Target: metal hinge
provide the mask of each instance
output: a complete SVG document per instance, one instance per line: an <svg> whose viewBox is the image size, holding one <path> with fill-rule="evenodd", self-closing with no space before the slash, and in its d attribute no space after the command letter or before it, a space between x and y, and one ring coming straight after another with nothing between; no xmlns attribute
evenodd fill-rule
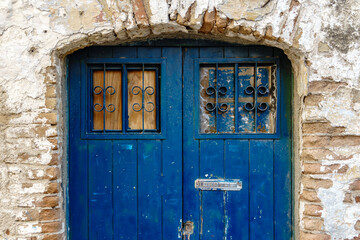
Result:
<svg viewBox="0 0 360 240"><path fill-rule="evenodd" d="M194 223L191 221L186 221L186 222L182 224L182 235L184 238L182 239L190 240L190 235L194 233Z"/></svg>

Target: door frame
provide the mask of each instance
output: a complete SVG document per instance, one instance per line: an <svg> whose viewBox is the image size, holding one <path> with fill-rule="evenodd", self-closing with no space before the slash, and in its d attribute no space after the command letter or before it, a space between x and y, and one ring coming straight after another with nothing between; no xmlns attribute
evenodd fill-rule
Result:
<svg viewBox="0 0 360 240"><path fill-rule="evenodd" d="M169 39L171 40L161 40L138 42L134 42L117 46L130 46L153 47L151 46L164 47L216 47L229 46L229 44L225 42L214 41L202 40L175 40ZM294 220L296 213L294 212L295 206L295 198L294 194L295 184L295 170L294 157L294 153L293 149L297 149L293 146L292 151L291 166L291 176L292 182L291 186L292 208L292 228L294 229L295 220ZM270 47L258 46L253 46L249 46L255 49L259 54L259 56L265 53L264 57L266 57L266 53L270 51L282 51L282 50ZM294 77L292 71L291 72L291 99L294 100L293 91L293 81ZM101 51L100 49L108 47L106 46L94 46L93 48L99 48L99 54L104 54L104 51ZM291 69L291 63L287 58L283 52L284 59L288 64L289 68ZM297 136L293 129L292 134L292 145L294 145L294 136ZM68 109L67 105L67 111L66 122L67 124L70 118ZM66 211L66 215L67 223L69 223L69 211ZM66 202L66 209L69 209L69 201L67 197ZM232 46L237 47L241 47L245 45L233 44ZM69 135L69 130L67 128L66 135ZM294 117L294 114L291 115L291 121ZM294 230L292 230L292 235L295 235ZM68 193L68 181L66 187ZM68 94L70 90L66 90ZM67 164L67 168L70 166ZM66 170L69 172L69 169ZM67 75L67 79L69 78Z"/></svg>

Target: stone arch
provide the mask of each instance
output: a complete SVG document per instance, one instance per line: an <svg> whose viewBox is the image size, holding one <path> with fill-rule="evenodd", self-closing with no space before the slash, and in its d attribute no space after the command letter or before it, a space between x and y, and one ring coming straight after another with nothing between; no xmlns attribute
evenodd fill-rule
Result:
<svg viewBox="0 0 360 240"><path fill-rule="evenodd" d="M249 5L251 1L243 1L245 11L239 13L231 9L231 5L226 5L219 4L199 9L195 2L186 9L179 7L175 8L159 5L159 9L169 7L170 15L164 16L160 12L158 17L154 17L156 13L146 1L135 0L125 14L116 7L105 1L100 1L101 9L96 17L92 19L93 25L87 30L80 29L61 36L51 49L51 63L40 71L45 74L45 78L49 78L56 82L58 108L57 112L58 118L58 130L59 142L66 143L66 125L64 115L66 108L66 56L77 50L94 45L113 45L129 43L137 41L163 39L175 39L179 38L213 40L242 44L263 45L282 49L291 62L294 76L293 97L293 147L294 189L295 209L293 213L295 217L295 234L298 235L299 229L299 198L301 170L300 159L301 127L301 117L303 106L303 100L307 90L307 74L308 68L306 58L306 50L298 44L303 32L297 25L296 19L300 13L297 7L299 3L295 1L278 3L284 7L284 11L280 12L275 9L277 1L258 1L253 8ZM61 163L63 172L61 180L66 187L67 176L66 167L66 144L62 144L60 152L60 159L64 159ZM80 9L76 9L79 16L86 14ZM66 205L63 210L63 214L66 210Z"/></svg>

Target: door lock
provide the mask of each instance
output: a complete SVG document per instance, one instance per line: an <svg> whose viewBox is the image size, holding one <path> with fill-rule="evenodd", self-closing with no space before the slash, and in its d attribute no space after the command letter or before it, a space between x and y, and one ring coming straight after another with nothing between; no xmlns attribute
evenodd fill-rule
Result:
<svg viewBox="0 0 360 240"><path fill-rule="evenodd" d="M186 237L185 238L186 240L190 240L190 235L194 233L194 223L191 221L185 221L187 222L183 223L182 230L182 235Z"/></svg>

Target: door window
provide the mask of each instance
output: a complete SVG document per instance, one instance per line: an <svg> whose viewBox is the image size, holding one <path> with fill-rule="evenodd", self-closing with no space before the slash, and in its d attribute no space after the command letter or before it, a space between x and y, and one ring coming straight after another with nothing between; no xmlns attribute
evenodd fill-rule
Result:
<svg viewBox="0 0 360 240"><path fill-rule="evenodd" d="M266 137L277 137L277 120L278 70L276 62L257 62L256 59L252 62L234 63L199 63L198 99L198 137L201 138L213 137L211 138L244 137L249 137L259 135Z"/></svg>
<svg viewBox="0 0 360 240"><path fill-rule="evenodd" d="M84 79L83 85L89 85L84 93L83 102L86 106L84 108L84 115L88 119L83 128L82 136L86 138L137 138L141 135L152 136L156 138L162 138L166 127L161 127L161 123L165 122L164 115L161 119L160 105L161 101L160 91L161 93L161 70L165 66L163 61L157 64L155 59L154 63L130 63L118 64L108 63L104 60L102 64L88 64L83 67L87 69L88 75L88 79Z"/></svg>

